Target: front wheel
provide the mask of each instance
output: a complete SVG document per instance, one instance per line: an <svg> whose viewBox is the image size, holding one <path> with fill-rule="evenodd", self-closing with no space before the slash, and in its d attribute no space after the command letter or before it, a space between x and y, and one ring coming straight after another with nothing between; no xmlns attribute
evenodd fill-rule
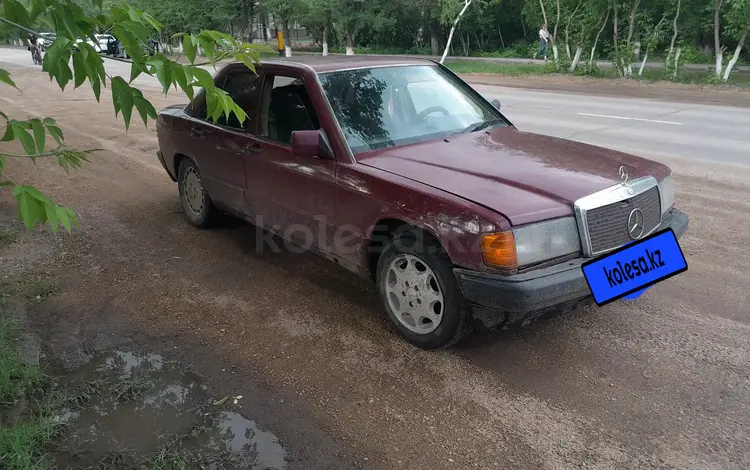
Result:
<svg viewBox="0 0 750 470"><path fill-rule="evenodd" d="M435 242L424 241L422 235L412 232L393 238L385 247L379 260L377 270L377 282L380 295L388 316L399 333L409 342L423 349L438 349L450 347L466 337L474 328L470 309L461 292L452 270L452 265L448 257Z"/></svg>

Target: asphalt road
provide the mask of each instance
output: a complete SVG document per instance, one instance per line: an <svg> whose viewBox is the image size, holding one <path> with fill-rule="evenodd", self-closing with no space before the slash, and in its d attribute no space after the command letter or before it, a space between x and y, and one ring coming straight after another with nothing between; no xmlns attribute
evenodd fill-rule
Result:
<svg viewBox="0 0 750 470"><path fill-rule="evenodd" d="M503 111L519 129L561 137L650 157L667 157L688 158L726 163L750 164L747 131L750 127L750 109L630 98L626 99L567 93L535 91L484 85L473 85L487 98L501 100ZM0 49L0 60L23 66L31 66L27 51L18 49ZM106 59L106 69L110 75L129 76L130 64ZM138 86L155 87L159 84L154 77L141 76L135 82ZM180 97L181 93L172 91L173 95Z"/></svg>
<svg viewBox="0 0 750 470"><path fill-rule="evenodd" d="M543 132L627 150L669 163L677 180L677 205L691 216L690 230L680 242L690 270L655 286L637 300L587 308L516 331L471 336L467 342L448 351L426 352L409 346L388 329L373 287L311 254L258 250L258 232L247 226L195 231L181 217L176 189L154 157L157 146L153 129L134 124L126 134L107 95L96 105L89 88L63 93L26 59L25 51L0 50L0 67L8 68L26 93L2 92L0 107L11 116L56 116L71 145L105 150L69 180L53 162L24 165L12 161L5 170L14 180L35 184L79 213L82 227L72 237L38 232L0 252L6 278L53 274L62 286L61 293L30 313L51 356L71 366L85 362L93 351L127 347L161 353L188 365L208 383L214 396L244 395L241 412L279 436L292 459L289 468L528 469L750 469L750 299L750 218L750 168L747 164L748 112L741 109L483 87L479 91L502 100L509 117L523 130ZM185 99L179 96L161 97L153 81L138 79L157 108ZM0 210L14 213L13 199L0 192ZM118 73L125 64L107 64Z"/></svg>

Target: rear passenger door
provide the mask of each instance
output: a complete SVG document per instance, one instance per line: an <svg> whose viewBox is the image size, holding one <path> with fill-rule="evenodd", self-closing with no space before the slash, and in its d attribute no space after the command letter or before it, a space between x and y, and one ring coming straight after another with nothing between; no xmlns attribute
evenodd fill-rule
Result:
<svg viewBox="0 0 750 470"><path fill-rule="evenodd" d="M245 168L245 146L247 142L247 130L254 127L255 110L260 88L260 77L244 66L235 66L221 77L217 77L217 86L225 91L247 114L247 120L241 124L233 113L228 117L223 115L214 122L207 116L205 102L200 107L196 119L187 131L197 158L202 177L212 199L226 210L241 216L252 216L258 208L247 208Z"/></svg>
<svg viewBox="0 0 750 470"><path fill-rule="evenodd" d="M335 213L336 188L335 179L335 160L297 157L292 154L291 135L292 131L320 129L318 117L309 97L308 88L300 76L293 72L277 72L271 67L265 67L262 89L260 93L256 131L250 139L250 153L246 154L245 165L248 188L247 197L263 201L263 220L258 223L295 241L308 248L316 248L322 251L330 251L331 236Z"/></svg>

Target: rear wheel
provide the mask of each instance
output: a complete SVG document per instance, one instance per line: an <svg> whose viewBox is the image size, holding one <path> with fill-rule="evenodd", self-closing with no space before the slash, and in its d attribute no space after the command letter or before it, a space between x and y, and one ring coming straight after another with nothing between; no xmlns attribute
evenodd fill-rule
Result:
<svg viewBox="0 0 750 470"><path fill-rule="evenodd" d="M217 216L217 211L213 204L209 195L205 188L198 168L192 160L186 158L180 163L178 173L178 187L180 195L180 201L183 211L192 225L202 228L210 226L215 220Z"/></svg>
<svg viewBox="0 0 750 470"><path fill-rule="evenodd" d="M385 246L378 263L377 272L377 282L380 295L388 316L399 333L412 344L424 349L437 349L449 347L466 337L474 329L470 309L460 290L452 270L452 263L435 242L425 240L413 231L395 238Z"/></svg>

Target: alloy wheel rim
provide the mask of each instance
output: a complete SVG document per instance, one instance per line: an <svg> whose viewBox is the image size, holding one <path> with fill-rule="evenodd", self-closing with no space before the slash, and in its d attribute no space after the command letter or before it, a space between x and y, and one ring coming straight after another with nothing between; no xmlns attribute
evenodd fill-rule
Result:
<svg viewBox="0 0 750 470"><path fill-rule="evenodd" d="M437 329L442 321L445 305L442 289L434 272L421 258L410 254L400 254L391 261L386 272L385 287L386 296L389 307L399 323L413 333L424 335L431 333Z"/></svg>
<svg viewBox="0 0 750 470"><path fill-rule="evenodd" d="M204 206L203 188L201 179L196 169L192 167L188 167L185 173L183 180L184 195L188 208L193 214L198 215L202 213Z"/></svg>

